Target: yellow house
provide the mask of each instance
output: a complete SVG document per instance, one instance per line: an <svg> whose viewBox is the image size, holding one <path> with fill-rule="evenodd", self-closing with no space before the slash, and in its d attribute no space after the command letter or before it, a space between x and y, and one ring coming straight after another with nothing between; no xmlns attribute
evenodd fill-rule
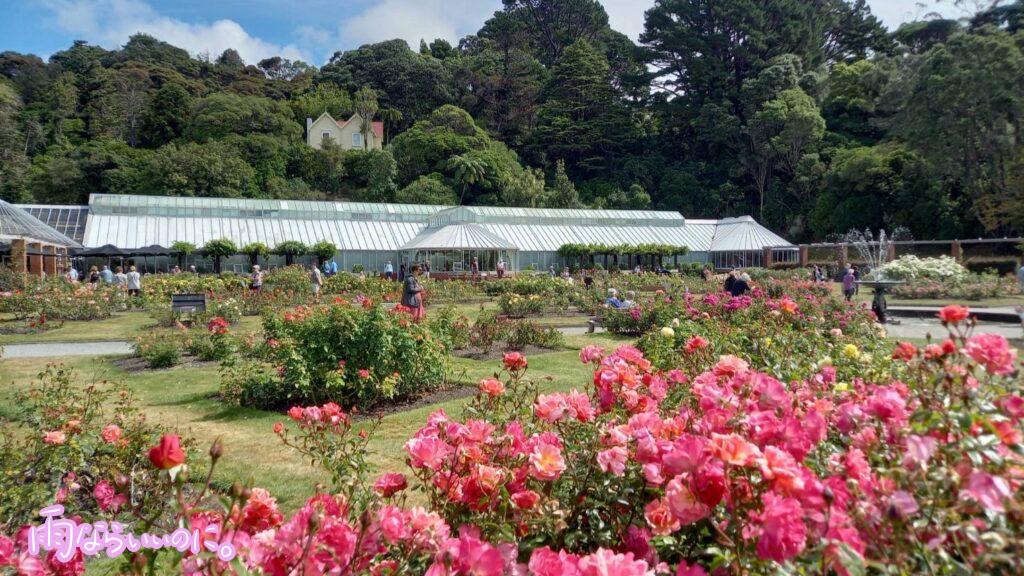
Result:
<svg viewBox="0 0 1024 576"><path fill-rule="evenodd" d="M344 150L357 149L382 149L383 143L383 122L377 121L371 122L371 128L366 135L366 142L363 141L364 136L361 131L362 119L357 112L345 121L335 120L329 113L325 112L315 120L307 117L306 126L306 134L307 144L317 149L321 149L325 139L329 139Z"/></svg>

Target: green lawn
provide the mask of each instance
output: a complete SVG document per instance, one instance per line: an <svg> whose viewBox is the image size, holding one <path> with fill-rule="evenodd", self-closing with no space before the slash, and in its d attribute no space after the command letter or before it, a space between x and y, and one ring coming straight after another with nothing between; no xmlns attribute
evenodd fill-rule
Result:
<svg viewBox="0 0 1024 576"><path fill-rule="evenodd" d="M0 335L0 344L47 342L72 342L126 340L130 340L156 326L156 322L147 312L128 312L115 314L107 319L88 321L67 321L60 327L33 334L12 334Z"/></svg>

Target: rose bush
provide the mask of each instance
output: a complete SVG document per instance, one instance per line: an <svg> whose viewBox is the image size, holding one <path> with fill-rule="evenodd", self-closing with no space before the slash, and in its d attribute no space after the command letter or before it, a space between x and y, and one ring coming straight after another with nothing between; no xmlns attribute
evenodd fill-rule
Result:
<svg viewBox="0 0 1024 576"><path fill-rule="evenodd" d="M399 308L389 311L367 300L365 305L354 305L339 297L332 303L319 306L302 306L281 312L269 312L264 315L263 326L267 345L260 349L261 355L255 359L226 359L221 391L228 400L246 405L276 407L293 403L334 401L347 406L367 407L435 389L442 383L447 370L446 351L441 341L432 334L426 325L413 322L408 310ZM276 367L269 376L261 372L265 364Z"/></svg>

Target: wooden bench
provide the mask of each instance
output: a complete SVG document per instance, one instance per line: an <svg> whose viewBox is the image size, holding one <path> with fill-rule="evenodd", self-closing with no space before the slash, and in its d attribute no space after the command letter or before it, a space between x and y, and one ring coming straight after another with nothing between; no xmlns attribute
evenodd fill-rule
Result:
<svg viewBox="0 0 1024 576"><path fill-rule="evenodd" d="M172 294L172 312L185 313L206 312L206 294L202 293L182 293L180 294Z"/></svg>
<svg viewBox="0 0 1024 576"><path fill-rule="evenodd" d="M603 327L603 322L605 313L607 309L604 305L598 307L594 317L588 321L588 333L594 333L597 327L599 326Z"/></svg>

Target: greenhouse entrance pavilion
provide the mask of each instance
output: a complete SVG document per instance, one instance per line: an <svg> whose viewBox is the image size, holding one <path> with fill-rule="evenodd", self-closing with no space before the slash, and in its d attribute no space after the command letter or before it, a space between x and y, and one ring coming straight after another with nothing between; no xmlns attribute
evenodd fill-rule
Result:
<svg viewBox="0 0 1024 576"><path fill-rule="evenodd" d="M479 272L490 275L497 273L499 262L504 262L506 272L512 273L518 270L518 249L512 242L487 230L479 224L462 221L430 225L402 247L403 261L409 264L429 262L431 274L458 276L471 273L473 259L477 260Z"/></svg>

